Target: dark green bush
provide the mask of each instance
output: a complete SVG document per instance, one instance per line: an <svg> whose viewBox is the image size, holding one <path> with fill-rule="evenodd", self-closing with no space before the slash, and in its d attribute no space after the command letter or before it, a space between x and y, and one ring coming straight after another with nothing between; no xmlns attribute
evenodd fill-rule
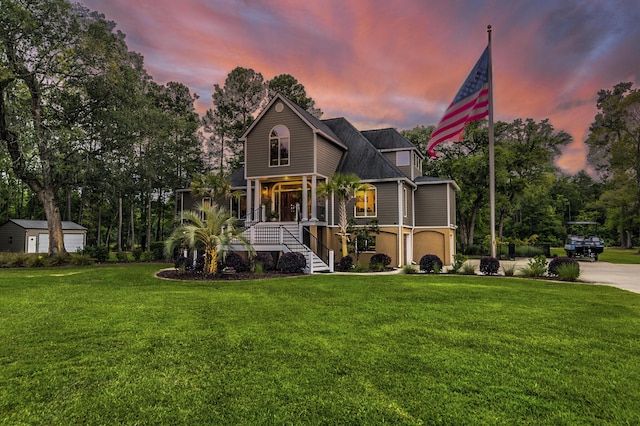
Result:
<svg viewBox="0 0 640 426"><path fill-rule="evenodd" d="M250 266L248 262L240 254L233 252L226 254L223 264L223 269L225 268L229 269L233 269L237 272L246 272L250 270Z"/></svg>
<svg viewBox="0 0 640 426"><path fill-rule="evenodd" d="M253 264L261 263L264 271L270 271L275 269L275 262L272 254L268 252L258 252L252 259Z"/></svg>
<svg viewBox="0 0 640 426"><path fill-rule="evenodd" d="M279 258L276 269L282 273L303 273L306 266L306 260L305 256L301 253L297 252L289 252L285 253Z"/></svg>
<svg viewBox="0 0 640 426"><path fill-rule="evenodd" d="M377 253L373 255L372 255L369 263L371 268L372 267L382 265L384 270L391 262L391 257L383 253Z"/></svg>
<svg viewBox="0 0 640 426"><path fill-rule="evenodd" d="M140 260L144 262L150 262L154 260L154 256L153 252L149 251L146 251L141 254Z"/></svg>
<svg viewBox="0 0 640 426"><path fill-rule="evenodd" d="M579 272L579 263L575 259L567 257L555 257L549 262L548 267L548 275L554 277L558 276L559 272L558 271L560 266L569 264L573 265L577 265L578 270Z"/></svg>
<svg viewBox="0 0 640 426"><path fill-rule="evenodd" d="M442 260L436 255L432 254L425 254L420 260L420 270L429 273L439 272L442 270L443 264Z"/></svg>
<svg viewBox="0 0 640 426"><path fill-rule="evenodd" d="M352 270L353 266L353 258L348 255L341 258L336 269L339 271L343 272L347 272Z"/></svg>
<svg viewBox="0 0 640 426"><path fill-rule="evenodd" d="M116 251L116 259L119 261L117 262L121 262L125 263L129 261L129 257L127 252L118 251L117 253Z"/></svg>
<svg viewBox="0 0 640 426"><path fill-rule="evenodd" d="M483 257L480 261L480 267L479 265L480 272L486 275L497 275L500 267L500 264L498 259L494 257Z"/></svg>
<svg viewBox="0 0 640 426"><path fill-rule="evenodd" d="M70 255L66 253L62 254L63 253L58 253L48 257L46 261L47 266L64 266L69 264L71 260L71 259Z"/></svg>
<svg viewBox="0 0 640 426"><path fill-rule="evenodd" d="M105 245L101 245L99 246L85 246L81 253L86 254L95 259L96 262L101 263L107 262L109 255L109 248Z"/></svg>
<svg viewBox="0 0 640 426"><path fill-rule="evenodd" d="M135 261L140 261L143 251L141 248L137 247L132 250L132 255Z"/></svg>
<svg viewBox="0 0 640 426"><path fill-rule="evenodd" d="M164 242L160 241L156 242L152 242L150 246L150 250L153 254L153 260L166 260L164 253Z"/></svg>

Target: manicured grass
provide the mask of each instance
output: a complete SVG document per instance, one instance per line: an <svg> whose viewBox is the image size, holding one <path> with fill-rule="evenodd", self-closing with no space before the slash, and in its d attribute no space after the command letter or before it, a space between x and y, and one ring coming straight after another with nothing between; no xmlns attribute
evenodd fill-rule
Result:
<svg viewBox="0 0 640 426"><path fill-rule="evenodd" d="M506 424L639 424L640 412L640 295L609 287L511 278L407 275L321 275L272 280L213 282L174 282L155 279L152 275L159 265L135 264L57 269L0 270L0 424Z"/></svg>
<svg viewBox="0 0 640 426"><path fill-rule="evenodd" d="M638 248L628 249L605 247L604 251L599 257L599 261L608 262L618 264L640 264L640 252Z"/></svg>

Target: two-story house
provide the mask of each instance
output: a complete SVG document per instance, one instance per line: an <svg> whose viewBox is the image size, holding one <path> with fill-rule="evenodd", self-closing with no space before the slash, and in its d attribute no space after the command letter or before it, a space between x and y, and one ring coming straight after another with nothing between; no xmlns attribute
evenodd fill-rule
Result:
<svg viewBox="0 0 640 426"><path fill-rule="evenodd" d="M344 118L319 120L282 95L276 95L266 106L243 136L245 159L244 167L229 176L232 188L239 196L229 200L230 209L240 219L244 219L248 235L257 251L303 251L318 259L313 270L325 270L333 262L328 253L333 252L340 256L340 240L336 234L338 201L334 197L322 198L317 195L318 185L337 173L355 173L366 186L347 206L348 214L353 216L358 226L364 226L373 219L377 220L380 232L367 241L369 253L385 253L391 257L393 267L418 262L424 254L437 254L446 265L451 263L455 251L456 183L452 180L433 178L422 176L422 155L415 146L394 129L359 131ZM193 209L195 202L186 189L177 192L179 209ZM366 253L360 256L360 261L369 261Z"/></svg>

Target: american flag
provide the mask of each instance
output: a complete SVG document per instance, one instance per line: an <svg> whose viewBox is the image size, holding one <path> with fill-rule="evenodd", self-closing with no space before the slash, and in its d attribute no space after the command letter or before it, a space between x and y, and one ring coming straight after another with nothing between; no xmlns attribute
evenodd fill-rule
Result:
<svg viewBox="0 0 640 426"><path fill-rule="evenodd" d="M445 112L443 117L430 137L428 148L428 153L433 157L437 157L433 149L439 144L448 141L461 141L466 123L481 119L487 116L489 112L489 47L487 47L465 81L452 102Z"/></svg>

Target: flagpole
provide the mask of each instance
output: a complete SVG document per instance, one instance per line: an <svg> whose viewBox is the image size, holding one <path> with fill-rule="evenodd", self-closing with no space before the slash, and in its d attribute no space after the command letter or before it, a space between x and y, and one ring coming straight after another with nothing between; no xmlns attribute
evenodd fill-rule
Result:
<svg viewBox="0 0 640 426"><path fill-rule="evenodd" d="M494 131L493 108L493 90L492 67L491 42L492 29L491 25L487 25L488 39L488 59L489 103L489 109L488 118L489 122L488 126L489 138L489 161L490 211L491 247L491 257L496 257L496 246L495 223L495 172L494 149Z"/></svg>

